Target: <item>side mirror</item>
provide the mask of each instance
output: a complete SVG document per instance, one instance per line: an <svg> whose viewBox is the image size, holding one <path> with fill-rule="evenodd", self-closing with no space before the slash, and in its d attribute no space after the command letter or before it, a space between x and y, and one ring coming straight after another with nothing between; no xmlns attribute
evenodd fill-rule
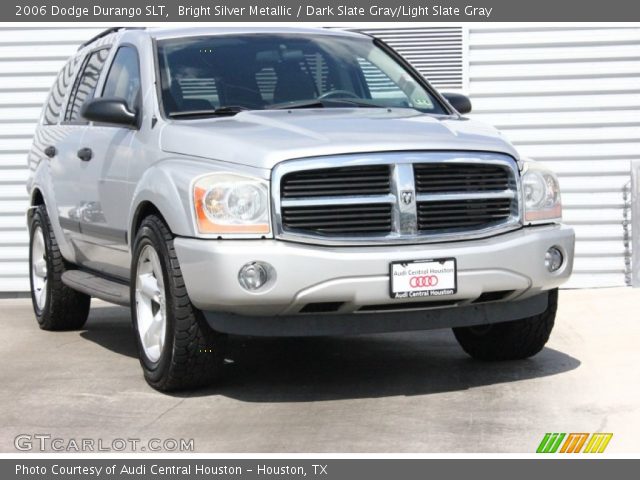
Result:
<svg viewBox="0 0 640 480"><path fill-rule="evenodd" d="M81 115L87 120L96 122L120 125L130 127L138 127L138 113L130 110L125 100L121 98L96 98L84 104L81 111Z"/></svg>
<svg viewBox="0 0 640 480"><path fill-rule="evenodd" d="M470 99L466 96L461 94L453 93L442 93L442 95L450 104L455 110L461 114L465 114L471 112L472 106Z"/></svg>

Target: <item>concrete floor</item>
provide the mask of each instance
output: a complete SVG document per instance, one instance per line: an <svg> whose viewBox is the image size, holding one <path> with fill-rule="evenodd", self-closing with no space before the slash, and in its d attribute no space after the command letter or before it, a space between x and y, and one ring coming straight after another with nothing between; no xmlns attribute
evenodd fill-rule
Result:
<svg viewBox="0 0 640 480"><path fill-rule="evenodd" d="M547 349L531 360L490 365L473 361L462 352L449 330L417 333L313 339L233 339L226 380L217 387L184 395L166 395L155 392L144 383L137 359L127 310L97 302L84 331L59 333L39 331L27 299L0 300L0 452L15 452L12 439L19 434L47 433L55 437L104 439L109 445L114 438L192 438L197 452L534 452L545 432L614 432L608 453L636 453L640 451L640 291L629 289L561 291L559 318Z"/></svg>

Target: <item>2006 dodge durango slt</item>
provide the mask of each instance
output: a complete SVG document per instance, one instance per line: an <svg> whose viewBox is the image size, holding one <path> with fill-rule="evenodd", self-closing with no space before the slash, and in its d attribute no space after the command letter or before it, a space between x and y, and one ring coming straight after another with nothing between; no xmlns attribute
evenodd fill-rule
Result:
<svg viewBox="0 0 640 480"><path fill-rule="evenodd" d="M383 42L361 34L332 30L268 28L111 29L90 40L65 65L51 90L29 154L31 206L29 210L31 288L34 311L41 328L49 330L79 329L88 317L91 296L130 307L142 368L149 384L162 391L209 384L222 372L227 334L297 336L403 331L450 327L464 350L474 358L489 360L521 359L541 351L553 327L559 288L572 271L574 232L561 224L561 200L556 175L535 162L522 158L496 130L461 116L471 110L470 100L459 94L439 94L414 69Z"/></svg>

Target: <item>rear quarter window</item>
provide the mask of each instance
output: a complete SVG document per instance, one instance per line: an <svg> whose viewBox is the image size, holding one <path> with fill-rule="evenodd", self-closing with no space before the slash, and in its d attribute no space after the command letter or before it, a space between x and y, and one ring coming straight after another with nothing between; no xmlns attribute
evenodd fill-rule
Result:
<svg viewBox="0 0 640 480"><path fill-rule="evenodd" d="M65 122L82 123L86 123L82 118L80 113L83 105L88 101L94 98L96 87L102 70L109 54L109 48L103 48L89 53L83 64L82 69L75 81L71 91L64 118Z"/></svg>
<svg viewBox="0 0 640 480"><path fill-rule="evenodd" d="M68 61L58 74L50 91L43 110L42 121L42 125L53 125L59 122L62 109L64 102L74 78L75 74L82 59L82 55L77 55Z"/></svg>

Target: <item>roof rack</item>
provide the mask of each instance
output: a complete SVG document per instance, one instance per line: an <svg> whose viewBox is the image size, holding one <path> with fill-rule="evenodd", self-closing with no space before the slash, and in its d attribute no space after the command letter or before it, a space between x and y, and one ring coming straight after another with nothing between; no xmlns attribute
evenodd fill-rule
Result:
<svg viewBox="0 0 640 480"><path fill-rule="evenodd" d="M89 45L97 40L113 33L117 32L121 30L144 30L146 27L111 27L99 33L87 41L81 44L78 48L78 51L85 47Z"/></svg>

